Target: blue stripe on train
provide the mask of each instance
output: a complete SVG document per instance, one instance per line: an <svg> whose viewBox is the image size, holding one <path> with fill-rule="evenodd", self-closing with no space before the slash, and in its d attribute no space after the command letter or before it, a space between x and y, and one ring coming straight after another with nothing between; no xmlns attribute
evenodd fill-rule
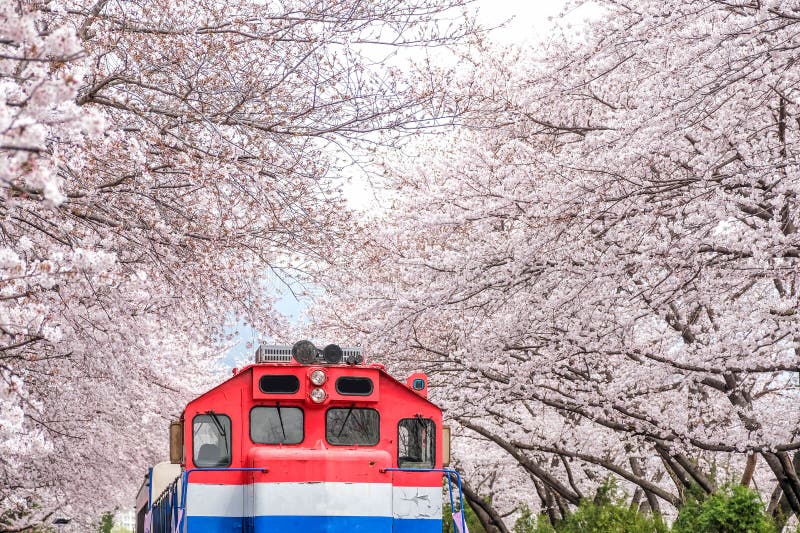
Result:
<svg viewBox="0 0 800 533"><path fill-rule="evenodd" d="M254 518L255 529L254 533L416 533L441 533L441 519L393 519L389 517L352 517L330 516L258 516ZM189 516L187 533L244 533L243 519L239 517L215 517Z"/></svg>
<svg viewBox="0 0 800 533"><path fill-rule="evenodd" d="M393 519L393 533L441 533L442 529L442 519Z"/></svg>

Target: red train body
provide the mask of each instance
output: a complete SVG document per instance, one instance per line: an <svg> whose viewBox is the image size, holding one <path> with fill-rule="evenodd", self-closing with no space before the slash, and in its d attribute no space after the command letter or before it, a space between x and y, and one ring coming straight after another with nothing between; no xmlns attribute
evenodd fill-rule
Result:
<svg viewBox="0 0 800 533"><path fill-rule="evenodd" d="M358 350L327 346L324 353L303 340L294 347L262 346L257 353L257 363L234 372L232 377L189 403L171 433L172 465L164 463L153 468L137 501L139 516L138 532L237 532L250 533L295 531L329 533L440 533L442 526L442 470L449 458L449 434L443 431L441 410L427 399L428 381L423 373L414 374L404 383L392 378L380 364L363 365Z"/></svg>

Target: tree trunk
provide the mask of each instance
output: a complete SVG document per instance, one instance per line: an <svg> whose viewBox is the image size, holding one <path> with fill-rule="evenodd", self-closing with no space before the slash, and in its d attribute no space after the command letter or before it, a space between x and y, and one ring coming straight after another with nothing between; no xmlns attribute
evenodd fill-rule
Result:
<svg viewBox="0 0 800 533"><path fill-rule="evenodd" d="M683 453L673 454L674 459L680 466L697 484L702 490L708 494L711 494L716 488L714 484L703 474L701 470L694 465Z"/></svg>
<svg viewBox="0 0 800 533"><path fill-rule="evenodd" d="M798 480L795 469L791 461L788 460L788 454L785 452L771 453L773 452L762 452L761 454L777 478L780 487L783 491L792 512L795 514L800 514L800 500L798 496L800 493L800 480Z"/></svg>
<svg viewBox="0 0 800 533"><path fill-rule="evenodd" d="M513 457L524 469L538 478L555 492L571 504L578 505L580 502L580 496L567 487L556 478L547 472L528 456L517 447L504 439L484 428L471 422L467 419L459 418L458 420L460 424L494 442Z"/></svg>
<svg viewBox="0 0 800 533"><path fill-rule="evenodd" d="M545 485L538 480L533 474L529 474L536 489L541 502L541 508L546 514L552 526L555 527L562 518L552 498L552 496Z"/></svg>
<svg viewBox="0 0 800 533"><path fill-rule="evenodd" d="M660 515L661 513L659 501L655 494L648 490L643 489L650 511L655 515ZM638 477L643 478L645 477L645 473L637 457L631 457L629 460L633 473Z"/></svg>
<svg viewBox="0 0 800 533"><path fill-rule="evenodd" d="M475 513L487 533L509 533L509 531L503 522L502 518L493 507L493 506L473 490L467 483L462 480L462 489L465 497L470 506Z"/></svg>
<svg viewBox="0 0 800 533"><path fill-rule="evenodd" d="M685 490L689 485L688 480L679 465L674 462L667 450L656 444L655 448L661 459L667 473L672 480L677 490L680 503L685 502Z"/></svg>
<svg viewBox="0 0 800 533"><path fill-rule="evenodd" d="M745 468L740 482L741 485L746 487L749 486L753 479L754 474L757 462L757 455L751 452L747 457Z"/></svg>
<svg viewBox="0 0 800 533"><path fill-rule="evenodd" d="M767 513L772 516L779 531L782 531L792 514L798 514L791 507L789 499L782 483L779 481L774 490L767 508ZM800 453L795 452L792 461L792 466L795 471L800 467Z"/></svg>

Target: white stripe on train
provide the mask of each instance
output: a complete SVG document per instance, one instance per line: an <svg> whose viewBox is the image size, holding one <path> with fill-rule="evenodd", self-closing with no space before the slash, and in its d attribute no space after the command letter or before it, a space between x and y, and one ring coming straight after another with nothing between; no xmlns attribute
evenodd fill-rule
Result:
<svg viewBox="0 0 800 533"><path fill-rule="evenodd" d="M405 487L379 483L309 482L305 483L261 483L241 485L223 485L190 483L188 487L187 516L239 517L246 516L376 516L406 519L442 519L442 489L438 487Z"/></svg>

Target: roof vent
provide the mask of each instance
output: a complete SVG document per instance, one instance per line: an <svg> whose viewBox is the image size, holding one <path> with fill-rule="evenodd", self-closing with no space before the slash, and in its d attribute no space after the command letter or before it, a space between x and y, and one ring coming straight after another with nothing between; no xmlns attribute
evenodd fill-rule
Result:
<svg viewBox="0 0 800 533"><path fill-rule="evenodd" d="M260 344L256 351L255 358L256 363L289 363L292 361L292 357L291 353L292 347L287 345L276 345Z"/></svg>
<svg viewBox="0 0 800 533"><path fill-rule="evenodd" d="M342 347L343 357L343 361L349 364L354 364L358 365L363 363L364 359L362 349L358 347Z"/></svg>
<svg viewBox="0 0 800 533"><path fill-rule="evenodd" d="M286 345L259 344L255 354L255 363L289 363L293 362L292 351L292 346ZM341 347L342 353L341 363L352 365L361 365L364 360L363 352L361 348L357 347ZM305 364L320 364L331 363L324 359L322 351L317 350L317 355L314 361Z"/></svg>

